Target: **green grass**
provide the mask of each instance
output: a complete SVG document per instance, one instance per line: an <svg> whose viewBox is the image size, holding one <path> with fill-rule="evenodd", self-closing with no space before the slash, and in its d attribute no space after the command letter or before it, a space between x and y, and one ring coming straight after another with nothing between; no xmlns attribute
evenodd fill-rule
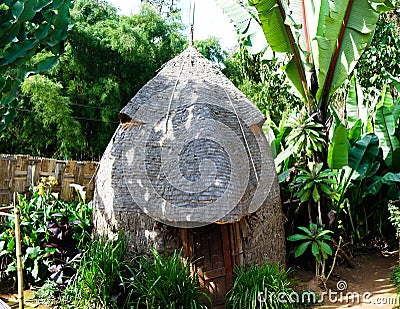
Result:
<svg viewBox="0 0 400 309"><path fill-rule="evenodd" d="M183 308L187 309L206 308L201 299L206 296L201 292L197 276L190 275L190 264L182 260L181 253L174 252L172 256L163 256L153 249L152 252L152 259L142 258L139 263L140 267L137 269L130 269L131 277L128 289L130 293L128 308L150 308L154 309L158 308L162 309L165 308L174 309Z"/></svg>
<svg viewBox="0 0 400 309"><path fill-rule="evenodd" d="M123 289L124 273L125 268L128 262L125 258L127 247L127 239L121 232L116 240L110 240L103 237L97 240L90 242L82 256L75 276L66 291L66 295L74 302L74 308L122 308L123 297L121 297L124 293Z"/></svg>
<svg viewBox="0 0 400 309"><path fill-rule="evenodd" d="M232 288L227 297L227 308L255 309L270 308L294 308L297 306L291 301L290 294L294 292L290 286L290 283L287 277L288 272L279 268L279 264L274 265L266 263L261 267L253 265L249 267L236 267L235 272L236 278Z"/></svg>

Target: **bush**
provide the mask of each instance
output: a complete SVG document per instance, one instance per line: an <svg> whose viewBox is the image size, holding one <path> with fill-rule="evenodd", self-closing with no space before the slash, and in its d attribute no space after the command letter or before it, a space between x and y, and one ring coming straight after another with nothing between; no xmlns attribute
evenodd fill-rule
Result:
<svg viewBox="0 0 400 309"><path fill-rule="evenodd" d="M52 187L56 184L55 177L43 178L39 184L31 187L32 196L29 200L26 196L19 195L18 199L21 216L21 232L22 258L24 265L24 282L38 284L49 278L52 272L59 282L63 281L62 276L64 267L76 255L87 240L92 227L91 219L92 211L92 204L81 199L79 203L74 202L70 203L58 199L57 195L52 193ZM0 264L7 264L7 269L2 269L8 276L16 276L15 236L15 219L7 216L0 225Z"/></svg>
<svg viewBox="0 0 400 309"><path fill-rule="evenodd" d="M161 256L154 248L152 251L153 259L143 258L140 260L138 269L130 269L131 276L128 288L130 294L129 297L128 308L168 308L172 309L185 308L206 308L201 299L203 297L207 297L200 289L198 278L196 275L191 275L190 270L190 263L182 260L181 253L174 252L172 256Z"/></svg>
<svg viewBox="0 0 400 309"><path fill-rule="evenodd" d="M259 309L262 308L296 308L295 304L291 300L291 295L294 291L290 287L290 283L287 277L287 271L281 270L279 264L273 265L266 262L262 267L256 266L251 266L247 268L242 266L234 268L236 277L232 288L227 297L227 308Z"/></svg>
<svg viewBox="0 0 400 309"><path fill-rule="evenodd" d="M390 279L391 281L395 286L400 293L400 265L396 265L391 274Z"/></svg>

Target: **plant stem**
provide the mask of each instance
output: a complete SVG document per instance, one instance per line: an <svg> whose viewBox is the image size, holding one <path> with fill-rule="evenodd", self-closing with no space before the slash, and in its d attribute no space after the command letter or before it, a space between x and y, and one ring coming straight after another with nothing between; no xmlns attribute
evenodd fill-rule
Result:
<svg viewBox="0 0 400 309"><path fill-rule="evenodd" d="M321 207L321 203L319 199L318 201L318 223L321 227L322 225L322 220Z"/></svg>
<svg viewBox="0 0 400 309"><path fill-rule="evenodd" d="M332 273L335 266L337 256L340 249L341 244L343 240L342 236L341 238L340 236L339 242L337 246L337 249L334 256L332 265L329 272L328 273L327 278L326 276L326 281L328 281L330 276Z"/></svg>

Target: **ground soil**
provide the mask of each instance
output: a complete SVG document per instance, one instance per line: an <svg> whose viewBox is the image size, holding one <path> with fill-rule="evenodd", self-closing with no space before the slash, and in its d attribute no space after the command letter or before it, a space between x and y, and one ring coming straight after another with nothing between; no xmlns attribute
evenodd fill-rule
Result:
<svg viewBox="0 0 400 309"><path fill-rule="evenodd" d="M18 295L12 281L7 280L0 280L0 299L12 308L18 308ZM38 309L48 309L49 307L37 304L36 302L32 301L32 290L25 290L24 293L25 306L24 307L25 309L29 309L33 308Z"/></svg>
<svg viewBox="0 0 400 309"><path fill-rule="evenodd" d="M361 308L366 309L379 308L390 309L399 307L399 299L395 288L391 283L389 278L392 271L398 260L398 252L391 252L384 253L371 251L352 257L355 264L355 268L351 268L344 264L336 266L327 284L327 290L317 284L313 277L313 272L300 269L294 269L292 275L300 288L305 289L319 290L321 292L325 291L324 298L324 303L313 308Z"/></svg>

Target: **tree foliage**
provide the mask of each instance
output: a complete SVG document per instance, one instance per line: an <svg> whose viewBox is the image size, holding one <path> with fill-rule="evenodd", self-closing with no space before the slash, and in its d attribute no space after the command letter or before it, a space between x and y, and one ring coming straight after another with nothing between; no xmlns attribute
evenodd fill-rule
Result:
<svg viewBox="0 0 400 309"><path fill-rule="evenodd" d="M63 51L63 42L67 36L67 31L70 20L69 10L71 2L70 0L49 1L31 0L9 0L0 3L0 118L0 132L6 128L14 118L18 103L16 99L18 94L18 90L23 79L30 73L36 73L45 71L55 65L58 57Z"/></svg>
<svg viewBox="0 0 400 309"><path fill-rule="evenodd" d="M194 41L194 47L205 57L211 61L217 64L223 64L226 58L226 53L227 52L223 51L218 39L215 37L209 37L209 38L202 40Z"/></svg>
<svg viewBox="0 0 400 309"><path fill-rule="evenodd" d="M173 15L177 15L180 11L179 7L178 9L178 4L180 0L141 0L141 4L146 4L152 6L160 15L164 15L168 17Z"/></svg>
<svg viewBox="0 0 400 309"><path fill-rule="evenodd" d="M242 43L236 52L225 60L223 72L264 114L271 118L274 122L278 123L286 111L289 111L295 107L300 105L301 101L291 94L289 85L285 81L285 77L282 70L282 64L279 59L269 60L263 59L262 55L251 55Z"/></svg>
<svg viewBox="0 0 400 309"><path fill-rule="evenodd" d="M118 16L116 8L104 1L90 0L76 0L71 11L73 26L69 32L67 44L58 64L49 71L37 76L28 78L23 84L18 113L14 124L1 134L0 152L9 153L25 153L51 157L99 160L119 121L118 115L120 110L158 70L163 64L182 51L187 43L182 31L184 27L177 16L163 17L149 5L144 5L138 14L130 16ZM196 42L196 45L205 56L217 62L223 60L224 55L218 42L214 37L208 40Z"/></svg>
<svg viewBox="0 0 400 309"><path fill-rule="evenodd" d="M374 37L372 39L371 44L362 56L357 66L358 74L361 86L365 88L372 88L382 89L384 85L388 82L386 71L387 72L396 77L400 77L400 9L398 9L387 13L381 16L377 24Z"/></svg>

